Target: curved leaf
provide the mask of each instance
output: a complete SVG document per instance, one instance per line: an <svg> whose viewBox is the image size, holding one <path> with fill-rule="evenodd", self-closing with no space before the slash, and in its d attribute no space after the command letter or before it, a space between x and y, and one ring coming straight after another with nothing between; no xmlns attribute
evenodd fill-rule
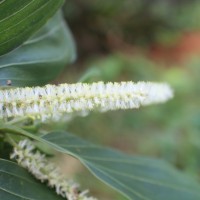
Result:
<svg viewBox="0 0 200 200"><path fill-rule="evenodd" d="M0 159L0 198L3 200L42 200L46 199L51 200L61 200L64 198L59 197L54 191L49 189L48 187L41 183L37 181L24 169L20 167L16 164L12 162L6 160Z"/></svg>
<svg viewBox="0 0 200 200"><path fill-rule="evenodd" d="M0 55L7 53L20 45L25 41L37 30L46 23L49 18L57 11L59 7L63 4L64 0L16 0L5 0L0 2Z"/></svg>
<svg viewBox="0 0 200 200"><path fill-rule="evenodd" d="M20 47L17 49L5 55L0 57L0 85L6 85L7 80L11 80L13 86L26 86L41 85L46 83L55 78L59 74L66 64L72 62L76 56L76 52L74 42L70 32L63 20L60 11L43 27L31 38Z"/></svg>
<svg viewBox="0 0 200 200"><path fill-rule="evenodd" d="M131 200L200 200L200 187L198 183L183 175L164 162L154 159L143 158L143 157L130 156L117 151L102 147L91 144L75 136L65 132L52 132L42 137L39 141L44 141L60 152L70 154L78 159L97 177L104 182L117 190Z"/></svg>

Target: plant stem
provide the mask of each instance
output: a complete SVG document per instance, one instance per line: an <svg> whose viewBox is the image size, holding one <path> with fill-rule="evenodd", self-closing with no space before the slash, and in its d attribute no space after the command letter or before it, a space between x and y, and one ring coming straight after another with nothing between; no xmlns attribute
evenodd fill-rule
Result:
<svg viewBox="0 0 200 200"><path fill-rule="evenodd" d="M7 125L11 125L15 124L20 123L28 119L30 119L30 117L24 116L25 117L16 118L6 123Z"/></svg>
<svg viewBox="0 0 200 200"><path fill-rule="evenodd" d="M6 134L5 139L7 139L8 142L13 146L17 148L17 143L13 140L12 136L11 138L9 134Z"/></svg>
<svg viewBox="0 0 200 200"><path fill-rule="evenodd" d="M2 131L4 133L8 133L13 134L22 135L35 140L42 142L44 142L43 139L35 135L31 134L31 133L24 130L18 127L12 125L6 126L8 125L2 125L4 126L0 126L0 131Z"/></svg>

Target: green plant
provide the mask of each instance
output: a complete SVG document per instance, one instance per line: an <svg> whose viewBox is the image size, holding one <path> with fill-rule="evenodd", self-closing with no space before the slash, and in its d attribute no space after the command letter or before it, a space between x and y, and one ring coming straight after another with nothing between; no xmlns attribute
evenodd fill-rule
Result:
<svg viewBox="0 0 200 200"><path fill-rule="evenodd" d="M79 83L70 85L70 84L39 86L45 84L54 79L67 63L72 62L76 56L74 44L72 37L62 18L61 12L55 13L64 1L44 0L35 1L31 0L10 1L0 1L0 81L1 85L0 98L0 146L1 157L0 162L0 197L4 200L35 199L39 200L48 199L95 199L86 195L86 191L80 191L77 184L67 180L59 171L56 165L50 162L50 157L56 155L53 150L73 156L81 162L93 175L121 193L129 199L138 200L152 199L157 200L174 200L178 199L187 200L196 200L200 198L199 184L195 181L182 174L163 161L137 156L131 156L115 150L95 145L65 131L53 130L49 131L50 123L54 126L62 121L68 123L77 115L84 115L92 110L103 111L120 109L135 108L152 103L164 102L172 97L172 92L168 84L140 83L134 84L133 82L111 83L105 84L101 82L90 84ZM9 159L10 152L14 149L10 159L15 159L19 165ZM59 197L52 189L48 189L45 184L55 189ZM29 175L24 167L40 181Z"/></svg>

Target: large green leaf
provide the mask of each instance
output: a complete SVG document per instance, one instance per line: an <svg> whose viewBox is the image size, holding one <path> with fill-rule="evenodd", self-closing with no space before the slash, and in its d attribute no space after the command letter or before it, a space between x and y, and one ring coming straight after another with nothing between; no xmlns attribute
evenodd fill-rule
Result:
<svg viewBox="0 0 200 200"><path fill-rule="evenodd" d="M12 162L6 160L0 159L0 199L3 200L56 200L60 200L64 198L59 197L54 191L49 189L46 185L41 183L37 181L24 169L20 167L16 164Z"/></svg>
<svg viewBox="0 0 200 200"><path fill-rule="evenodd" d="M64 0L5 0L0 2L0 55L7 53L20 45L25 41L38 29L47 22L48 19L57 11L59 7L63 4Z"/></svg>
<svg viewBox="0 0 200 200"><path fill-rule="evenodd" d="M75 157L81 161L94 175L107 184L116 189L128 198L132 200L200 200L200 187L197 182L183 175L164 162L157 160L127 155L120 152L91 144L75 136L65 132L52 132L42 137L39 141L44 141L60 152L69 154Z"/></svg>
<svg viewBox="0 0 200 200"><path fill-rule="evenodd" d="M31 38L27 41L21 46L17 49L7 54L0 57L0 85L5 85L7 80L11 80L13 86L24 86L41 85L46 83L55 78L65 66L66 64L71 62L75 59L76 55L75 47L73 39L70 32L68 28L64 22L62 16L59 11L54 17Z"/></svg>

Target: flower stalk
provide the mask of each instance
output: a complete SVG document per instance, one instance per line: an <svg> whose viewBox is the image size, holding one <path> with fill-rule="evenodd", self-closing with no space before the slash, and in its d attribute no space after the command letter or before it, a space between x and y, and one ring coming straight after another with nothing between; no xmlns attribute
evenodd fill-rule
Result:
<svg viewBox="0 0 200 200"><path fill-rule="evenodd" d="M40 119L44 121L50 118L58 120L65 115L65 116L73 114L82 114L84 115L93 110L104 112L110 110L129 109L138 108L142 105L147 105L157 103L162 103L172 98L173 94L172 90L169 85L162 83L141 82L135 83L131 82L109 83L98 82L96 83L88 84L84 83L53 85L47 85L43 87L31 87L33 88L26 87L0 91L0 118L3 119L26 116Z"/></svg>

